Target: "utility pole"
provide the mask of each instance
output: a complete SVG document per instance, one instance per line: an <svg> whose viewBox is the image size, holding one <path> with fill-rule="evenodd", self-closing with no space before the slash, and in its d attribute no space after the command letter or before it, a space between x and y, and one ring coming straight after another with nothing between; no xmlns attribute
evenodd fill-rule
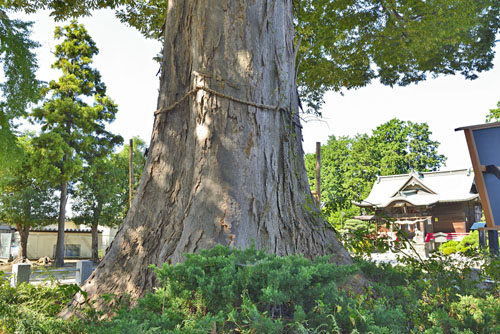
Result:
<svg viewBox="0 0 500 334"><path fill-rule="evenodd" d="M133 190L133 139L130 139L129 144L129 208L130 208L132 204Z"/></svg>
<svg viewBox="0 0 500 334"><path fill-rule="evenodd" d="M321 144L320 142L316 142L316 178L315 180L316 196L318 208L321 204L321 184L320 186L321 178Z"/></svg>

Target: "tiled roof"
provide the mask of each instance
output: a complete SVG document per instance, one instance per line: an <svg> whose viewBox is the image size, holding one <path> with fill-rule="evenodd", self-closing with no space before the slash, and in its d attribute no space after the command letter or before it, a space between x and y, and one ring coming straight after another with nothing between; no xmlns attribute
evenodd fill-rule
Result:
<svg viewBox="0 0 500 334"><path fill-rule="evenodd" d="M458 202L474 200L480 198L475 190L474 183L474 175L469 169L462 169L460 170L429 172L404 174L378 177L368 197L362 201L354 204L364 207L386 207L396 202L405 202L415 206L422 206L431 205L440 202Z"/></svg>
<svg viewBox="0 0 500 334"><path fill-rule="evenodd" d="M31 227L30 232L57 232L58 230L57 228L49 227L42 227L40 228L32 228ZM72 229L66 228L64 233L91 233L91 229L89 228ZM11 227L12 230L17 231L16 227ZM98 230L98 233L102 233L102 230Z"/></svg>
<svg viewBox="0 0 500 334"><path fill-rule="evenodd" d="M49 227L41 227L43 228L38 228L30 229L30 232L57 232L58 230L57 228ZM65 234L66 232L81 233L90 233L92 229L88 228L84 228L74 229L66 228L65 230ZM97 231L100 233L103 231Z"/></svg>

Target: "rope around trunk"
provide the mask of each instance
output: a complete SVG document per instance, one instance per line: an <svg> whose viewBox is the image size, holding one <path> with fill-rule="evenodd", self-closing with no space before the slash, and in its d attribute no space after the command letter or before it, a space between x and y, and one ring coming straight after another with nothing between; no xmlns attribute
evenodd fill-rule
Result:
<svg viewBox="0 0 500 334"><path fill-rule="evenodd" d="M186 93L183 97L176 102L167 107L161 108L155 111L154 116L156 116L161 113L167 112L172 110L185 101L189 96L193 95L200 90L203 90L209 93L217 96L223 98L239 103L244 104L255 107L261 109L275 110L276 111L279 107L279 103L275 106L266 105L253 102L233 97L219 92L206 87L197 85L192 89Z"/></svg>

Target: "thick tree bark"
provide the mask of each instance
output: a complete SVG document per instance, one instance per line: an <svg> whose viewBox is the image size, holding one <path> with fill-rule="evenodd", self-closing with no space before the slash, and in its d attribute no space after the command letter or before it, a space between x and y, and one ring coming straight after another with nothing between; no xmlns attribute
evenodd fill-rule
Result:
<svg viewBox="0 0 500 334"><path fill-rule="evenodd" d="M29 229L30 229L29 225L23 225L17 222L16 227L18 232L20 236L20 248L19 252L18 257L22 262L25 262L27 258L27 245L29 234Z"/></svg>
<svg viewBox="0 0 500 334"><path fill-rule="evenodd" d="M301 127L297 113L298 98L295 80L295 50L293 42L292 0L273 1L215 0L195 1L169 0L158 108L162 110L156 117L147 161L139 188L127 217L100 265L83 286L91 299L103 293L128 294L137 298L156 285L155 277L147 266L151 264L176 263L183 260L183 255L220 244L246 249L253 241L257 247L281 255L301 253L308 257L330 254L337 263L350 263L351 259L326 223L319 218L308 184L303 159Z"/></svg>
<svg viewBox="0 0 500 334"><path fill-rule="evenodd" d="M58 230L56 246L55 263L56 267L64 267L64 240L65 220L66 216L65 214L66 210L67 196L67 187L68 185L66 181L61 184L61 190L59 207L58 226Z"/></svg>

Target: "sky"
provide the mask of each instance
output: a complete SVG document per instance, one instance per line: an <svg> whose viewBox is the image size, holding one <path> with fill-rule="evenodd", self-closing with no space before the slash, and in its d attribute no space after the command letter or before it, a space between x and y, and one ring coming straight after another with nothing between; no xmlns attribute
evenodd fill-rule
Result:
<svg viewBox="0 0 500 334"><path fill-rule="evenodd" d="M494 69L479 75L479 79L472 81L466 80L460 75L431 78L416 85L392 88L374 82L366 87L345 92L341 94L332 92L326 94L321 119L310 120L304 124L304 149L306 153L314 152L316 142L326 143L330 135L340 136L345 135L353 136L358 133L370 133L376 127L394 118L428 124L432 133L431 138L441 143L438 151L448 158L446 165L442 170L469 168L471 164L463 132L454 132L457 127L484 123L488 110L495 108L500 98L500 57L496 57ZM109 128L112 132L121 134L126 143L132 136L139 136L149 144L158 94L159 78L157 74L160 65L152 59L162 48L159 42L145 39L138 31L119 22L110 10L94 12L92 17L80 19L95 41L100 52L94 59L94 67L99 70L108 89L107 93L118 105L119 109L116 120ZM54 28L64 23L53 21L48 12L40 12L29 16L18 14L19 19L34 21L32 39L40 43L41 47L36 50L40 69L37 74L40 80L48 81L57 79L60 75L59 71L49 68L55 60L53 53L58 42L53 39ZM500 43L495 50L500 54Z"/></svg>

